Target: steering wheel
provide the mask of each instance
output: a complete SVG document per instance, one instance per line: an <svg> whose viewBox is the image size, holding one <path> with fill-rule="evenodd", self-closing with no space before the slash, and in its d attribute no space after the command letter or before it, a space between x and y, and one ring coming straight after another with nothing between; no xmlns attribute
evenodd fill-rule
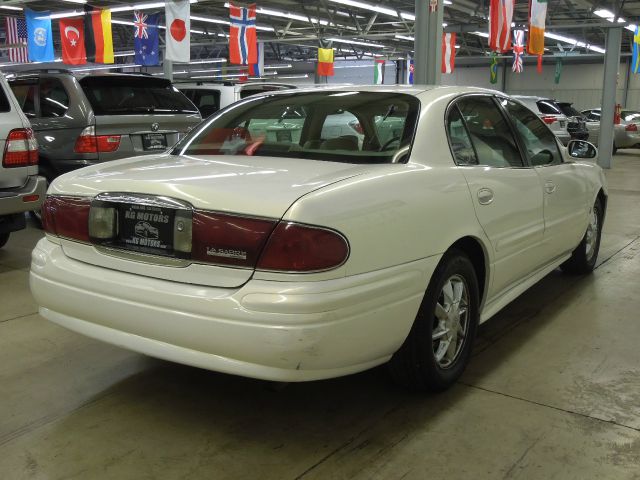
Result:
<svg viewBox="0 0 640 480"><path fill-rule="evenodd" d="M400 141L402 137L396 136L386 142L380 147L378 151L384 151L388 149L393 142Z"/></svg>

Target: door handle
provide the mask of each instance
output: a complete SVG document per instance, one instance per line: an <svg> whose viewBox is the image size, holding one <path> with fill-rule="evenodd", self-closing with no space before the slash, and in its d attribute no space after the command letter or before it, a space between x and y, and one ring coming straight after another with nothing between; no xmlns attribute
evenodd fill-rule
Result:
<svg viewBox="0 0 640 480"><path fill-rule="evenodd" d="M478 190L477 194L478 202L483 205L486 205L491 204L494 198L494 193L491 189L487 188L482 188Z"/></svg>
<svg viewBox="0 0 640 480"><path fill-rule="evenodd" d="M549 181L547 181L544 186L546 193L551 194L555 192L557 187L556 186L553 182Z"/></svg>

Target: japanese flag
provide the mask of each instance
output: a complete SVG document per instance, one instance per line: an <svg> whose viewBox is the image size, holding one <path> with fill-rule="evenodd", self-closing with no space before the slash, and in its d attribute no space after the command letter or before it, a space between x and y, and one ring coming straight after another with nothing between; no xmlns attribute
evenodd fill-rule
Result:
<svg viewBox="0 0 640 480"><path fill-rule="evenodd" d="M165 6L166 28L166 49L165 58L177 62L189 63L190 59L190 5L189 0L167 0Z"/></svg>

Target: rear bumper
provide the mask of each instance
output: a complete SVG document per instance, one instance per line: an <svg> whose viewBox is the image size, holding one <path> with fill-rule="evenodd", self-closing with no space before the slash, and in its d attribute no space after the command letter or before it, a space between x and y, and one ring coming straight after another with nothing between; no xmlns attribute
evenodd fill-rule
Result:
<svg viewBox="0 0 640 480"><path fill-rule="evenodd" d="M61 247L45 238L38 243L32 254L31 289L44 317L65 327L94 338L155 357L216 371L276 381L306 381L340 376L361 371L386 362L401 345L411 328L429 279L440 258L434 257L379 271L335 280L311 282L279 282L252 280L237 289L213 288L150 278L94 266L65 257Z"/></svg>
<svg viewBox="0 0 640 480"><path fill-rule="evenodd" d="M9 215L38 209L41 205L44 199L46 192L46 180L41 176L30 176L26 184L22 187L14 189L4 190L0 190L0 215ZM34 195L38 195L37 199L33 201L26 201L26 198Z"/></svg>

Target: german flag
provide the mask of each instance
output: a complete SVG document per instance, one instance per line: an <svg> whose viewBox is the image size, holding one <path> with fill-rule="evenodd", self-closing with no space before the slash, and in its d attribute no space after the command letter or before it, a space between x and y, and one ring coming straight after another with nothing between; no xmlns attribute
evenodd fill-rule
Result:
<svg viewBox="0 0 640 480"><path fill-rule="evenodd" d="M85 34L85 45L87 60L91 62L109 64L114 63L114 58L112 34L111 23L111 10L98 8L85 4L84 30Z"/></svg>

